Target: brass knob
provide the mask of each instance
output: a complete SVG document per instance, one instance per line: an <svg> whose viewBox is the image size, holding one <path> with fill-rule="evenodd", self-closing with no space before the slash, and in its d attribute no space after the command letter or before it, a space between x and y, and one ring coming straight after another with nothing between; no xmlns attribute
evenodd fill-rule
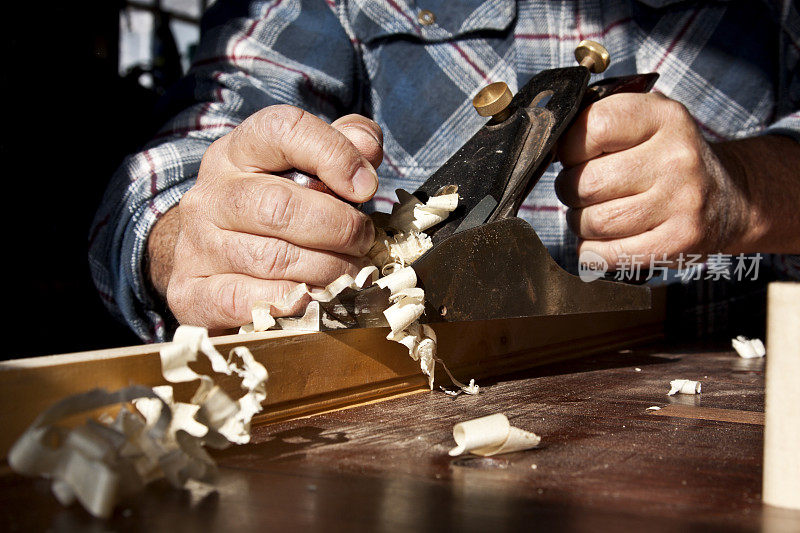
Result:
<svg viewBox="0 0 800 533"><path fill-rule="evenodd" d="M473 105L480 116L492 116L495 121L501 121L508 117L508 107L514 97L505 82L496 82L483 87L473 99Z"/></svg>
<svg viewBox="0 0 800 533"><path fill-rule="evenodd" d="M588 40L582 40L575 50L575 57L579 64L585 67L591 72L596 74L605 71L608 67L610 63L610 56L607 50L600 44L594 41Z"/></svg>

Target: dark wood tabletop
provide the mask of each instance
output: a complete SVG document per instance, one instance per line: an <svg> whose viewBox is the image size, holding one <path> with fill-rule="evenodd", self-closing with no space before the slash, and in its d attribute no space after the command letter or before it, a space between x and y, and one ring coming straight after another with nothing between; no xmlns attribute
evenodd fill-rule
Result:
<svg viewBox="0 0 800 533"><path fill-rule="evenodd" d="M440 392L424 392L293 421L253 428L253 443L214 453L221 471L215 492L198 487L180 492L159 481L134 498L123 502L109 521L94 520L78 506L62 508L50 494L48 481L23 478L4 469L0 478L0 529L24 531L65 530L239 531L258 530L479 531L547 529L558 531L800 531L800 513L766 507L760 501L764 395L764 360L745 360L728 351L654 348L609 353L545 367L483 383L481 395L452 398ZM471 456L449 457L454 423L498 412L505 413L513 425L542 435L542 444L536 449L488 458ZM680 378L702 381L702 394L667 396L670 380Z"/></svg>

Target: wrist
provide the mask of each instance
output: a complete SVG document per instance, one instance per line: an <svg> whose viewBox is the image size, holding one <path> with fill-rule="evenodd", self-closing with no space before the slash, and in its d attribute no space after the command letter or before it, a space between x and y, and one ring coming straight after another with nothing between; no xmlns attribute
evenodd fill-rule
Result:
<svg viewBox="0 0 800 533"><path fill-rule="evenodd" d="M779 136L762 136L713 144L712 148L726 172L730 185L730 209L736 211L732 216L739 216L743 222L740 231L735 233L729 241L726 252L733 253L800 253L800 180L796 169L800 167L800 144L788 138Z"/></svg>
<svg viewBox="0 0 800 533"><path fill-rule="evenodd" d="M723 171L725 184L722 188L727 199L727 213L726 220L738 222L725 229L730 232L723 244L724 252L733 254L755 252L768 231L766 221L756 203L752 201L752 193L748 177L747 167L741 156L741 141L726 141L712 144L712 150L719 161Z"/></svg>
<svg viewBox="0 0 800 533"><path fill-rule="evenodd" d="M149 286L162 302L166 302L167 289L172 271L174 255L174 250L180 226L179 206L175 206L161 216L152 228L148 238L143 266L143 273Z"/></svg>

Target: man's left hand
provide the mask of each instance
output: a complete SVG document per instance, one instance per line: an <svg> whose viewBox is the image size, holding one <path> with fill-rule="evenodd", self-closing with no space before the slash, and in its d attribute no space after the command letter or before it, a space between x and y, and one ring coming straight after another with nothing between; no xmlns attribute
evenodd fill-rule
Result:
<svg viewBox="0 0 800 533"><path fill-rule="evenodd" d="M579 253L592 251L603 257L613 270L623 256L651 256L676 261L681 253L707 254L720 252L732 253L750 222L746 194L701 134L694 119L683 105L659 94L616 94L593 104L578 117L559 145L559 157L564 167L556 182L556 191L562 202L568 206L567 219L570 226L581 239Z"/></svg>

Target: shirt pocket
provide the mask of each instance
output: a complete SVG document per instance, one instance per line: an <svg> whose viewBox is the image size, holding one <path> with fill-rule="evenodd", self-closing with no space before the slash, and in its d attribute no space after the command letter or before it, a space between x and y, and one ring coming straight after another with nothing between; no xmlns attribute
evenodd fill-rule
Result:
<svg viewBox="0 0 800 533"><path fill-rule="evenodd" d="M402 9L394 2L363 2L358 6L350 4L352 10L348 15L353 35L359 43L363 55L369 96L367 111L387 132L385 146L386 164L398 168L397 173L405 178L416 176L415 165L439 166L485 121L472 110L470 102L472 95L491 78L510 78L494 71L497 65L511 65L500 61L506 55L513 41L510 30L517 15L516 1L511 0L421 0ZM421 10L430 10L432 17L419 16Z"/></svg>
<svg viewBox="0 0 800 533"><path fill-rule="evenodd" d="M362 43L369 45L381 40L402 39L414 39L429 42L442 41L461 37L474 32L506 30L517 16L516 0L425 0L421 6L414 2L409 2L409 9L403 9L393 2L366 2L348 13L349 22L355 37Z"/></svg>

